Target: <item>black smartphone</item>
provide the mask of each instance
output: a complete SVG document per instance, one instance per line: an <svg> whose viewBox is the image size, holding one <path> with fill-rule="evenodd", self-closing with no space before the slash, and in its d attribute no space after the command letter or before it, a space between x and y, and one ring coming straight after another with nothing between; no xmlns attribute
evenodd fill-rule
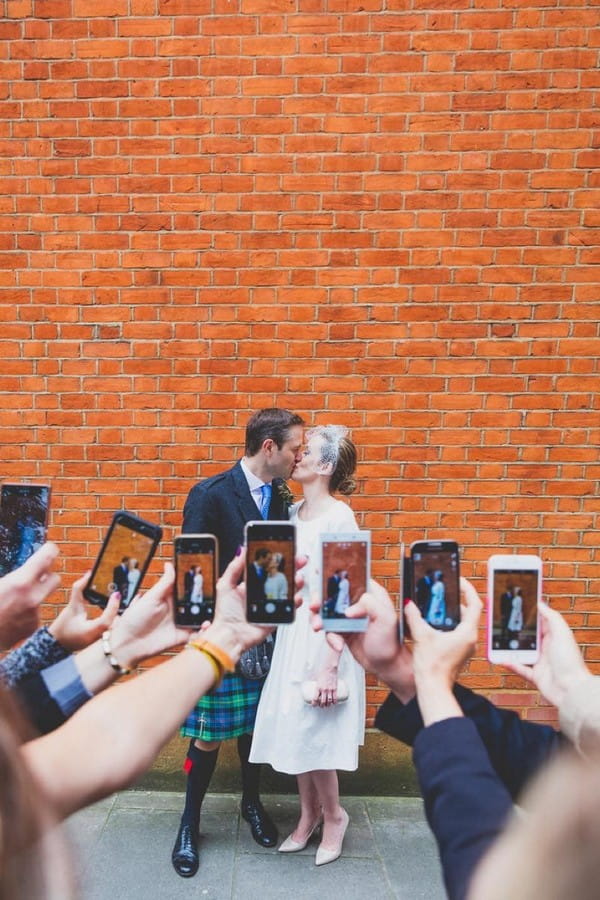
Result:
<svg viewBox="0 0 600 900"><path fill-rule="evenodd" d="M49 484L4 483L0 491L0 575L4 575L22 565L46 541L46 536L51 490Z"/></svg>
<svg viewBox="0 0 600 900"><path fill-rule="evenodd" d="M216 595L216 575L218 571L218 548L216 536L208 534L187 534L176 537L174 543L175 587L175 623L179 626L199 629L204 621L213 621Z"/></svg>
<svg viewBox="0 0 600 900"><path fill-rule="evenodd" d="M296 543L295 526L287 521L251 521L245 525L245 540L247 553L245 578L247 599L247 618L249 622L264 624L287 624L294 621L295 613L294 597L295 547Z"/></svg>
<svg viewBox="0 0 600 900"><path fill-rule="evenodd" d="M137 592L162 536L162 529L158 526L147 522L125 511L115 513L99 554L94 565L90 578L82 594L93 604L105 607L111 594L115 591L119 591L121 595L120 612L126 609Z"/></svg>
<svg viewBox="0 0 600 900"><path fill-rule="evenodd" d="M418 607L423 617L431 626L440 630L452 630L460 623L459 548L455 541L442 541L418 541L412 544L410 550L411 568L411 598Z"/></svg>

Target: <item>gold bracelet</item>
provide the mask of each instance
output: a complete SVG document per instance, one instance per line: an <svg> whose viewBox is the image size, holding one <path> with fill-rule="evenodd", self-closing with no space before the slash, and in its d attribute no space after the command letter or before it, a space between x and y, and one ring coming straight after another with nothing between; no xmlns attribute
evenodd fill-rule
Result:
<svg viewBox="0 0 600 900"><path fill-rule="evenodd" d="M110 630L106 630L102 635L102 643L104 655L108 660L112 668L121 676L129 674L132 670L130 668L122 667L113 655L110 640Z"/></svg>
<svg viewBox="0 0 600 900"><path fill-rule="evenodd" d="M227 672L232 673L235 669L235 664L227 652L222 649L205 638L200 637L188 642L188 646L204 652L211 656L219 667L222 672Z"/></svg>

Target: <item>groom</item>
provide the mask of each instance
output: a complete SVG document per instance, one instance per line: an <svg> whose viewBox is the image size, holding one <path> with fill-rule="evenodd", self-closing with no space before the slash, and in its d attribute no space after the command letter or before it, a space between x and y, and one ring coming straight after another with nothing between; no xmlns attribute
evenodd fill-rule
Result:
<svg viewBox="0 0 600 900"><path fill-rule="evenodd" d="M256 550L254 562L248 568L248 580L247 587L248 595L254 597L258 603L266 601L265 592L265 584L267 577L268 569L272 555L266 547L262 547Z"/></svg>
<svg viewBox="0 0 600 900"><path fill-rule="evenodd" d="M244 541L244 526L249 521L261 519L288 519L287 507L277 489L279 480L288 478L300 460L304 424L301 417L285 409L269 408L257 411L246 424L245 456L232 468L197 484L190 491L184 507L183 533L214 533L219 544L219 568L221 574ZM199 867L198 836L201 805L215 767L221 740L237 737L242 779L241 815L250 825L254 840L262 846L271 847L277 843L277 830L261 804L259 796L260 765L248 761L256 712L263 681L248 680L235 673L226 676L218 687L200 700L185 722L182 732L191 739L184 768L188 774L185 805L172 855L172 864L181 877L192 877Z"/></svg>

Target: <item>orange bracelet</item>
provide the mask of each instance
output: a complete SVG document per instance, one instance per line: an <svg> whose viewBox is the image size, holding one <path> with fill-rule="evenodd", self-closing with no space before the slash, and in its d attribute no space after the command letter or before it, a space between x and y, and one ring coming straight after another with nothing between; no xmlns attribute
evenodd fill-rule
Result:
<svg viewBox="0 0 600 900"><path fill-rule="evenodd" d="M235 664L229 655L219 647L206 639L201 637L188 642L188 646L205 653L212 658L219 668L221 677L224 672L232 673L235 669Z"/></svg>
<svg viewBox="0 0 600 900"><path fill-rule="evenodd" d="M223 675L223 671L218 663L211 654L207 652L204 648L194 647L206 658L214 672L214 682L212 688L213 690L220 685Z"/></svg>

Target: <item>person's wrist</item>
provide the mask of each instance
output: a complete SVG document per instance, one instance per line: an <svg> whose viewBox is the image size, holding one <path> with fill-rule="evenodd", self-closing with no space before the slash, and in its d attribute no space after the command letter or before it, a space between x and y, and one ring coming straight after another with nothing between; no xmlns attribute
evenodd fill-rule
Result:
<svg viewBox="0 0 600 900"><path fill-rule="evenodd" d="M594 676L586 667L584 667L572 675L561 679L557 685L557 695L555 704L560 711L562 706L571 702L574 697L580 697L587 689L593 683L597 680L598 676Z"/></svg>
<svg viewBox="0 0 600 900"><path fill-rule="evenodd" d="M375 673L377 679L387 685L394 694L405 704L413 700L416 695L416 686L412 670L407 673L403 667L397 662L378 667Z"/></svg>
<svg viewBox="0 0 600 900"><path fill-rule="evenodd" d="M118 676L129 674L133 667L129 662L125 655L121 656L122 648L117 648L113 640L113 635L111 629L106 629L101 636L101 644L103 653L109 663Z"/></svg>
<svg viewBox="0 0 600 900"><path fill-rule="evenodd" d="M46 626L48 632L54 640L66 649L72 649L67 646L68 642L62 632L62 612L50 623Z"/></svg>
<svg viewBox="0 0 600 900"><path fill-rule="evenodd" d="M452 691L455 681L455 674L454 670L450 671L443 667L439 667L434 664L420 666L416 660L413 669L414 680L417 691L424 689L432 689L447 690Z"/></svg>
<svg viewBox="0 0 600 900"><path fill-rule="evenodd" d="M136 667L147 655L143 651L142 645L139 639L131 635L126 628L120 626L122 620L118 620L111 628L111 645L116 656L121 660L124 667L132 669Z"/></svg>
<svg viewBox="0 0 600 900"><path fill-rule="evenodd" d="M455 697L451 686L445 680L434 679L416 681L416 692L417 700L423 721L425 726L449 718L463 716L463 712Z"/></svg>
<svg viewBox="0 0 600 900"><path fill-rule="evenodd" d="M437 714L438 707L443 708L448 704L452 704L454 697L453 689L454 685L454 680L449 673L435 672L415 672L415 692L425 720L425 715L423 709L424 705L431 709L435 709Z"/></svg>
<svg viewBox="0 0 600 900"><path fill-rule="evenodd" d="M202 638L222 649L231 659L233 663L237 663L244 648L242 643L238 636L237 629L225 623L212 623L207 629L202 632Z"/></svg>

